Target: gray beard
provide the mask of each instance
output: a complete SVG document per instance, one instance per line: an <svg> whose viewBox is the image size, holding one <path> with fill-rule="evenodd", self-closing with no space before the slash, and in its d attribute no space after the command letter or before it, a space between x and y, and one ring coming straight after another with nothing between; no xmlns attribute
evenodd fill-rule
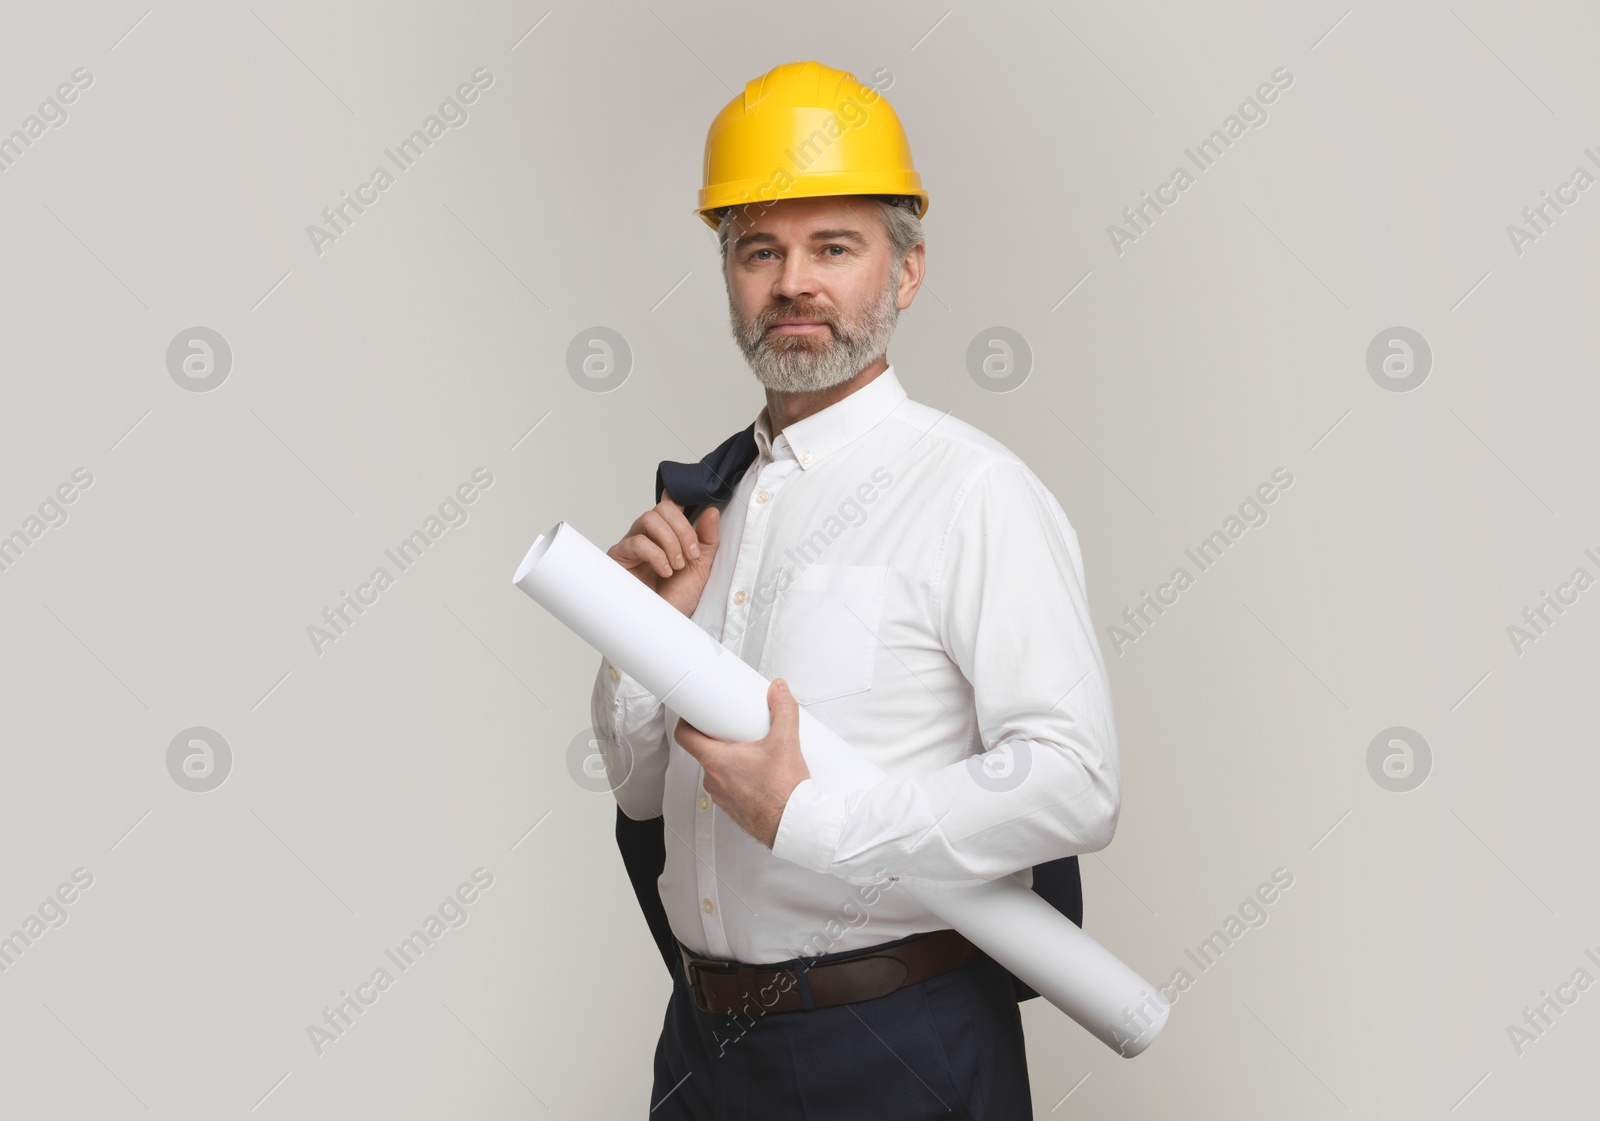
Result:
<svg viewBox="0 0 1600 1121"><path fill-rule="evenodd" d="M814 314L809 308L787 305L771 308L751 321L744 319L729 293L732 333L753 373L766 388L785 393L816 392L845 382L885 355L898 318L897 292L900 270L897 266L879 299L855 321L840 322L836 317ZM788 336L768 334L768 328L779 318L814 318L829 318L830 331L824 336Z"/></svg>

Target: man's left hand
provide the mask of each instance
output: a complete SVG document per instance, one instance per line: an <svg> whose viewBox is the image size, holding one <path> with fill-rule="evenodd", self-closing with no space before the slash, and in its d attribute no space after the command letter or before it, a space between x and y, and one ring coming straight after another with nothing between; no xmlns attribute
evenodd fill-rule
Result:
<svg viewBox="0 0 1600 1121"><path fill-rule="evenodd" d="M792 790L811 774L799 747L799 706L782 677L770 685L767 699L772 720L769 732L762 740L739 743L722 741L709 736L680 718L674 740L702 765L705 772L705 789L716 805L722 808L740 827L770 849Z"/></svg>

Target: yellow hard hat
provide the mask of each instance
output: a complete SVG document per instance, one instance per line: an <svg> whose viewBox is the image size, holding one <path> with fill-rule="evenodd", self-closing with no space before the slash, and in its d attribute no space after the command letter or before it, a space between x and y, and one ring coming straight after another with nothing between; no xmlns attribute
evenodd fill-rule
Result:
<svg viewBox="0 0 1600 1121"><path fill-rule="evenodd" d="M695 210L710 227L717 228L719 208L796 198L845 195L887 195L915 197L918 217L926 213L929 198L913 165L910 146L897 114L879 92L850 74L813 61L786 63L747 83L743 94L728 102L711 124L705 144L703 184Z"/></svg>

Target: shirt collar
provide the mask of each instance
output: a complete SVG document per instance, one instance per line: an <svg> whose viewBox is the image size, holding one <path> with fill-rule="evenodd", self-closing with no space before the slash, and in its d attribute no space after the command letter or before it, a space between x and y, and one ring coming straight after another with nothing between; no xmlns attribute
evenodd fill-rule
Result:
<svg viewBox="0 0 1600 1121"><path fill-rule="evenodd" d="M762 407L754 426L756 443L761 456L777 458L772 448L786 444L803 470L814 467L832 452L850 443L885 419L908 395L898 380L891 364L871 381L847 396L804 418L787 425L774 442L772 437L767 405Z"/></svg>

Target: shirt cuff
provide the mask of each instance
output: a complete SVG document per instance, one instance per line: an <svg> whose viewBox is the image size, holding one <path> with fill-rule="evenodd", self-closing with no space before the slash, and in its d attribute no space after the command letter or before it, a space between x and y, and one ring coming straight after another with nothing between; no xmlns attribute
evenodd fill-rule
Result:
<svg viewBox="0 0 1600 1121"><path fill-rule="evenodd" d="M835 855L843 830L846 812L844 795L824 793L811 778L805 778L793 789L782 814L772 848L773 854L800 866L822 873L831 873Z"/></svg>

